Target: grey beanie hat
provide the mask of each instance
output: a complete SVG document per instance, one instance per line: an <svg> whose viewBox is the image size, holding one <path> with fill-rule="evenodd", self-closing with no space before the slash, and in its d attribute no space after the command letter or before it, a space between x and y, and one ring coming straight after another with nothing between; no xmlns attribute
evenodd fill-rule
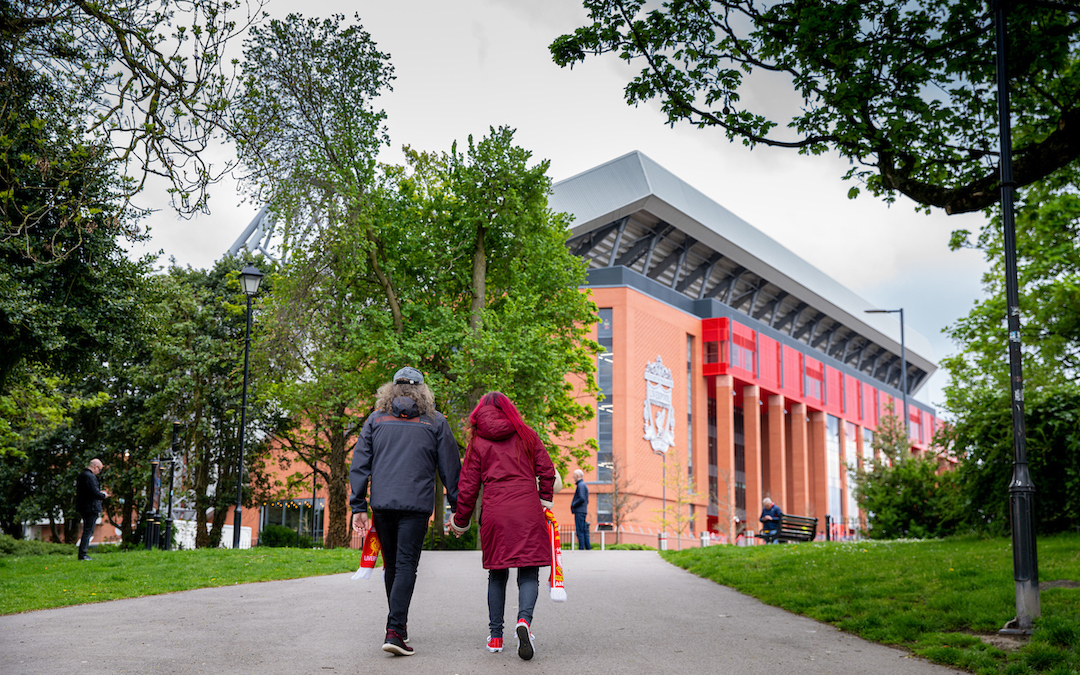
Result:
<svg viewBox="0 0 1080 675"><path fill-rule="evenodd" d="M416 369L411 367L403 367L395 373L393 380L394 384L405 384L416 385L425 383L422 373Z"/></svg>

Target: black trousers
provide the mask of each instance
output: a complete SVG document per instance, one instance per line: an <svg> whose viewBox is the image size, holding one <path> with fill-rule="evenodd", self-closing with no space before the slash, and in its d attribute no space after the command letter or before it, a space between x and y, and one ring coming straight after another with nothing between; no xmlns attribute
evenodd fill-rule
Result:
<svg viewBox="0 0 1080 675"><path fill-rule="evenodd" d="M408 614L415 585L418 563L431 514L407 511L381 510L373 512L373 522L380 541L384 565L384 579L389 608L387 628L404 634L408 619Z"/></svg>
<svg viewBox="0 0 1080 675"><path fill-rule="evenodd" d="M97 520L100 514L99 512L81 512L80 515L82 519L82 534L80 540L78 552L78 558L81 559L87 557L87 550L96 525Z"/></svg>

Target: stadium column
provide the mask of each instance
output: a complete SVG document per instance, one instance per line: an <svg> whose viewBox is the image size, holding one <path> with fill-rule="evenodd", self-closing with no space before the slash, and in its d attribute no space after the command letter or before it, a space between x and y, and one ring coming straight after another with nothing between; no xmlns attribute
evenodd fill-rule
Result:
<svg viewBox="0 0 1080 675"><path fill-rule="evenodd" d="M849 513L849 504L848 500L849 490L853 489L853 484L848 478L847 466L854 463L857 459L847 456L848 447L848 423L842 419L839 424L840 438L840 461L841 465L840 470L841 504L841 516L844 526L850 524L855 514Z"/></svg>
<svg viewBox="0 0 1080 675"><path fill-rule="evenodd" d="M819 533L824 533L826 526L826 516L828 512L828 480L826 440L827 436L827 421L826 412L813 410L810 414L808 448L810 473L809 510L809 515L818 518L817 528Z"/></svg>
<svg viewBox="0 0 1080 675"><path fill-rule="evenodd" d="M732 376L728 375L715 376L716 388L715 394L716 406L717 483L718 517L727 521L718 523L718 529L728 535L729 542L735 543L735 527L734 518L736 511L734 444L734 386Z"/></svg>
<svg viewBox="0 0 1080 675"><path fill-rule="evenodd" d="M765 487L770 497L784 510L790 509L787 491L787 477L785 419L785 398L781 395L769 395L768 400L768 471L768 475L765 480Z"/></svg>
<svg viewBox="0 0 1080 675"><path fill-rule="evenodd" d="M810 474L808 459L808 424L807 411L805 403L793 403L790 411L791 427L790 437L791 457L791 462L789 474L789 503L784 505L784 509L798 515L806 515L810 514L809 503L809 478Z"/></svg>
<svg viewBox="0 0 1080 675"><path fill-rule="evenodd" d="M755 385L748 385L743 388L744 450L744 460L747 528L756 532L760 530L760 523L758 519L760 515L763 496L761 448L761 404L759 387Z"/></svg>

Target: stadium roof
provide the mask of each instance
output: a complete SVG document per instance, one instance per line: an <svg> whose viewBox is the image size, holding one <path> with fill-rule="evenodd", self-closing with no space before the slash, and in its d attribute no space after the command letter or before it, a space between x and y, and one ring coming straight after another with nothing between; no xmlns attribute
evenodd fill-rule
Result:
<svg viewBox="0 0 1080 675"><path fill-rule="evenodd" d="M866 314L866 309L879 309L641 153L636 151L554 184L550 208L573 215L568 246L577 255L587 258L592 269L623 266L695 300L712 298L878 380L899 388L901 339L899 320L895 314ZM914 393L937 368L927 338L904 326L909 393Z"/></svg>

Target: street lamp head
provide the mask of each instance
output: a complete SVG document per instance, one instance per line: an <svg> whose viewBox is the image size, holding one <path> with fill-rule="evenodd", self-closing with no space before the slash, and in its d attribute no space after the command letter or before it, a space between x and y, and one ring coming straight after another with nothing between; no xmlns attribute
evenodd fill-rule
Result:
<svg viewBox="0 0 1080 675"><path fill-rule="evenodd" d="M902 311L896 309L892 310L882 309L868 309L863 311L866 313L896 313Z"/></svg>
<svg viewBox="0 0 1080 675"><path fill-rule="evenodd" d="M240 273L240 281L244 293L250 296L257 294L261 281L264 275L256 268L249 263Z"/></svg>

